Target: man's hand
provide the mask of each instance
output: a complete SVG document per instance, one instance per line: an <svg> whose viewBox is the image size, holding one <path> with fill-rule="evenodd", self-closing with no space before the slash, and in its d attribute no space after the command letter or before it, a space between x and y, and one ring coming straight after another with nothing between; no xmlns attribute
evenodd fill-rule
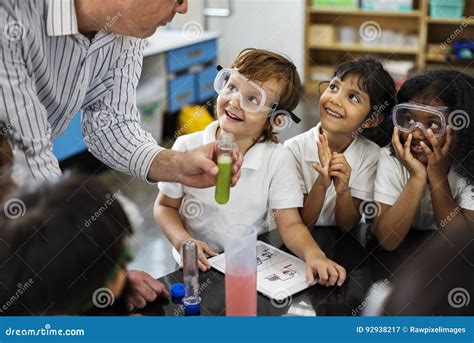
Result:
<svg viewBox="0 0 474 343"><path fill-rule="evenodd" d="M130 292L124 296L126 296L127 309L131 311L138 309L144 308L148 302L154 302L158 296L168 297L170 296L164 285L145 272L132 270L127 272L127 276L129 280L130 288Z"/></svg>
<svg viewBox="0 0 474 343"><path fill-rule="evenodd" d="M191 187L200 188L207 188L215 185L215 179L218 172L218 168L214 161L217 161L217 143L215 142L198 148L183 154L179 156L179 167L178 182ZM233 168L232 187L235 185L240 177L240 169L244 158L237 147L234 149L233 158L234 161Z"/></svg>
<svg viewBox="0 0 474 343"><path fill-rule="evenodd" d="M148 179L152 181L178 182L190 187L199 188L207 188L215 185L218 168L215 162L217 159L217 141L184 153L170 150L166 150L161 152L155 157L148 173ZM240 171L243 161L243 157L237 146L233 153L233 175L231 185L234 187L240 177Z"/></svg>

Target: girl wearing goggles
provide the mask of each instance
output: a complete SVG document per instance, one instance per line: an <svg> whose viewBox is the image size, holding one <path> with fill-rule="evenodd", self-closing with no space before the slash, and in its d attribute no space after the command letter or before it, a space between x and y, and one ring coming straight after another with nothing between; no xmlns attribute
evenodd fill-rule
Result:
<svg viewBox="0 0 474 343"><path fill-rule="evenodd" d="M436 229L451 225L466 225L474 221L474 160L472 153L474 142L474 131L470 125L473 120L474 104L472 93L474 86L474 79L462 73L451 71L432 71L409 80L403 85L398 93L399 105L395 106L392 113L394 128L391 148L387 147L382 150L378 165L374 197L380 207L380 214L375 220L375 231L381 245L386 250L395 250L403 240L410 229Z"/></svg>

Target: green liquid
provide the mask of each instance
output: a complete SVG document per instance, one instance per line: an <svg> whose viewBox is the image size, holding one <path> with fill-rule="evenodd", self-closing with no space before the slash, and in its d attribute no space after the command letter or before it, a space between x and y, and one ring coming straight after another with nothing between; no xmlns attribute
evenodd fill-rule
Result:
<svg viewBox="0 0 474 343"><path fill-rule="evenodd" d="M220 204L224 204L228 202L230 193L230 189L232 174L232 166L233 168L232 158L229 156L223 155L225 156L219 156L218 161L218 165L219 171L216 178L216 183L215 198L216 202Z"/></svg>

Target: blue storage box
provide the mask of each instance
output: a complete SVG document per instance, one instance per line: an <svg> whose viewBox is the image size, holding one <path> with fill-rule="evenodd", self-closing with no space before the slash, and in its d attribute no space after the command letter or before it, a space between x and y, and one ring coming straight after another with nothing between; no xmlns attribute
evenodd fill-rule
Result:
<svg viewBox="0 0 474 343"><path fill-rule="evenodd" d="M186 74L168 82L168 111L173 112L177 112L185 105L197 102L196 101L195 74Z"/></svg>
<svg viewBox="0 0 474 343"><path fill-rule="evenodd" d="M196 84L196 88L197 100L200 102L204 102L216 94L214 88L214 80L217 74L216 65L212 65L197 73Z"/></svg>
<svg viewBox="0 0 474 343"><path fill-rule="evenodd" d="M181 71L195 65L210 61L217 57L217 42L215 39L199 43L170 51L168 54L167 66L168 72L173 73Z"/></svg>
<svg viewBox="0 0 474 343"><path fill-rule="evenodd" d="M361 9L368 11L380 11L384 12L393 11L399 11L403 12L408 11L413 11L413 0L362 0L361 5Z"/></svg>
<svg viewBox="0 0 474 343"><path fill-rule="evenodd" d="M461 18L463 14L464 10L465 2L464 0L430 0L430 13L431 17L438 18Z"/></svg>

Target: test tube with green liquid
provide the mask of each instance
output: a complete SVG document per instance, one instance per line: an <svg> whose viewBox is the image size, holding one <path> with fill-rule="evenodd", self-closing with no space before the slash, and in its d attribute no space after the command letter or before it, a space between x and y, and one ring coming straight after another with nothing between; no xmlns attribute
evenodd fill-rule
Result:
<svg viewBox="0 0 474 343"><path fill-rule="evenodd" d="M222 133L219 141L217 145L217 163L219 171L216 178L215 199L217 203L222 204L226 204L229 200L231 181L232 177L233 161L234 138L233 134L229 133Z"/></svg>

